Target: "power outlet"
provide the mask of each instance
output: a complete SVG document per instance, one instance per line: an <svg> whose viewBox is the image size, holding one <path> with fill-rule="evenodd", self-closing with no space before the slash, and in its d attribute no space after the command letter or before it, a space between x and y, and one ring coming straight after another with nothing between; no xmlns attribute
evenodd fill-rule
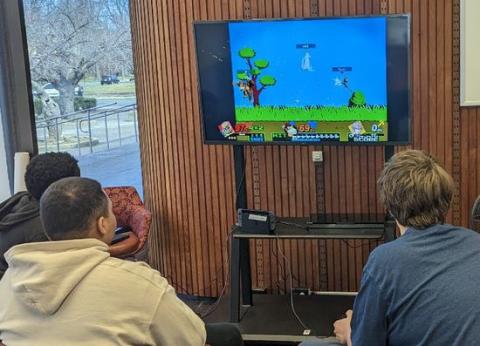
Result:
<svg viewBox="0 0 480 346"><path fill-rule="evenodd" d="M312 161L315 162L323 162L323 152L321 151L312 151Z"/></svg>
<svg viewBox="0 0 480 346"><path fill-rule="evenodd" d="M295 295L310 295L311 293L310 289L308 288L293 288L292 293Z"/></svg>
<svg viewBox="0 0 480 346"><path fill-rule="evenodd" d="M267 292L268 291L264 288L252 288L252 293L259 294L266 294Z"/></svg>

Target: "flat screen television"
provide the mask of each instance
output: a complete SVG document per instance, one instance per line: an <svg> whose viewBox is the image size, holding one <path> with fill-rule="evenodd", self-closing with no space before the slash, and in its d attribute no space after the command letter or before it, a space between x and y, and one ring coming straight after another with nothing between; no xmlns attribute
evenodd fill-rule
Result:
<svg viewBox="0 0 480 346"><path fill-rule="evenodd" d="M194 27L204 143L256 144L274 143L319 144L406 144L410 142L410 20L408 15L381 16L206 22L195 22Z"/></svg>

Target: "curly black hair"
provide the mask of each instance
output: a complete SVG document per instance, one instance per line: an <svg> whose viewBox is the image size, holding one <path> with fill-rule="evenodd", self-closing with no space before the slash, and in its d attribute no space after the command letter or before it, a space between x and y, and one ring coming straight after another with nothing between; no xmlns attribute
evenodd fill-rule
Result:
<svg viewBox="0 0 480 346"><path fill-rule="evenodd" d="M40 154L32 158L26 169L25 178L26 188L35 199L39 200L46 189L53 183L63 178L68 177L80 176L80 169L76 159L68 153L62 152L48 152L50 153Z"/></svg>

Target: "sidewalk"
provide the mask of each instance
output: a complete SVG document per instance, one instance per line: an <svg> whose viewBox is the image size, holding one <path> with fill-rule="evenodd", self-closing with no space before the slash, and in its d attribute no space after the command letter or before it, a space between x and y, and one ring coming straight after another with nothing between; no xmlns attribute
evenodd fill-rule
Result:
<svg viewBox="0 0 480 346"><path fill-rule="evenodd" d="M120 186L125 185L134 186L143 200L143 193L140 158L139 147L138 143L131 143L106 151L84 155L77 157L81 171L81 176L98 180L104 186Z"/></svg>

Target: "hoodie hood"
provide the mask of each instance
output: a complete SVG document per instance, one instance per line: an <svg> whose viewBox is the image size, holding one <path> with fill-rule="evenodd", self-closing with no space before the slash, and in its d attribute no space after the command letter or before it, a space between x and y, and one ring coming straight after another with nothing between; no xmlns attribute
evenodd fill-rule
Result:
<svg viewBox="0 0 480 346"><path fill-rule="evenodd" d="M10 229L18 224L39 216L39 203L29 192L19 192L0 204L0 232L6 230Z"/></svg>
<svg viewBox="0 0 480 346"><path fill-rule="evenodd" d="M54 241L16 245L5 254L9 267L7 271L11 285L11 289L18 299L32 309L47 315L52 315L57 311L74 288L97 266L109 257L108 246L104 243L96 239L81 239L77 240Z"/></svg>

